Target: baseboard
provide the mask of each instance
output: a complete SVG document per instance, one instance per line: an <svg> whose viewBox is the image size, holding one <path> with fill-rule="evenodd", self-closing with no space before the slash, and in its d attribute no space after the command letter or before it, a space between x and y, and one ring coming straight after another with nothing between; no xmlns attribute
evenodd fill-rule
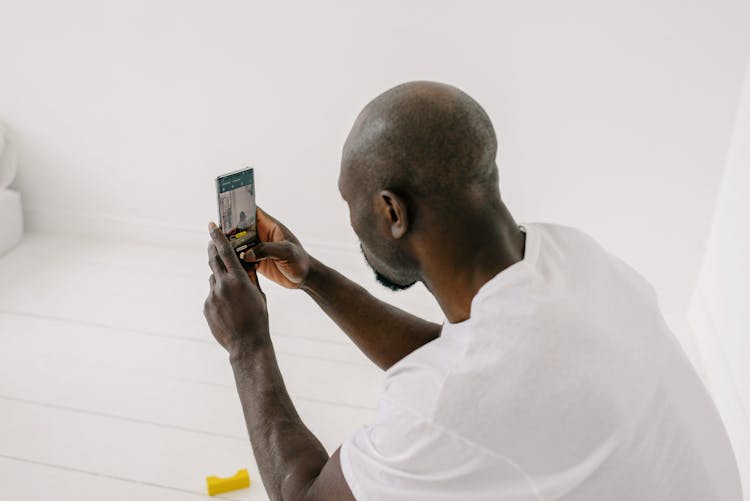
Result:
<svg viewBox="0 0 750 501"><path fill-rule="evenodd" d="M173 248L204 248L208 239L206 228L201 225L183 225L136 218L125 218L105 214L93 215L70 211L61 211L44 208L30 207L24 209L25 228L29 231L71 235L115 241L136 243ZM328 260L332 260L345 269L360 272L365 268L362 257L356 243L331 242L304 235L296 234L307 250L315 256L324 256Z"/></svg>

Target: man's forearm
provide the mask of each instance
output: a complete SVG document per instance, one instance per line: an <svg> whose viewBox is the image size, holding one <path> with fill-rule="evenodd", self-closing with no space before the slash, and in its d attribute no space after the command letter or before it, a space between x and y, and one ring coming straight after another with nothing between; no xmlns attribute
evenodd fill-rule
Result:
<svg viewBox="0 0 750 501"><path fill-rule="evenodd" d="M301 420L294 407L285 387L271 342L233 353L230 358L255 458L265 487L272 500L300 499L309 483L321 472L329 457L323 446Z"/></svg>
<svg viewBox="0 0 750 501"><path fill-rule="evenodd" d="M312 262L309 274L302 287L373 362L385 370L409 353L439 336L441 326L417 317L376 298L362 287L312 257Z"/></svg>

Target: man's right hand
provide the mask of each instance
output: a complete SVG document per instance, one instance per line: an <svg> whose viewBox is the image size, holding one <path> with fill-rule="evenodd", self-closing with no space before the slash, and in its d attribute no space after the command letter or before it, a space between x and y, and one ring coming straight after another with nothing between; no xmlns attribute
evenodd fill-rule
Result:
<svg viewBox="0 0 750 501"><path fill-rule="evenodd" d="M246 262L257 262L256 271L270 280L286 288L299 288L306 278L310 269L311 259L298 240L283 224L257 207L256 212L257 231L260 242L242 256Z"/></svg>
<svg viewBox="0 0 750 501"><path fill-rule="evenodd" d="M244 255L245 261L257 263L255 271L285 288L303 288L323 310L355 343L372 361L385 370L409 353L439 336L442 325L424 320L380 300L371 295L368 291L331 268L327 267L306 252L296 237L281 223L257 207L256 220L260 243L253 248L254 256Z"/></svg>

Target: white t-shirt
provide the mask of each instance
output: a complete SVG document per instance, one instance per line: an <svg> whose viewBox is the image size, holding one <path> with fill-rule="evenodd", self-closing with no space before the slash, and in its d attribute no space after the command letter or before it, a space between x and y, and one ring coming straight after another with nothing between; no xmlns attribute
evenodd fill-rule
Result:
<svg viewBox="0 0 750 501"><path fill-rule="evenodd" d="M387 371L376 422L357 431L342 444L340 456L343 474L354 496L361 501L392 500L430 500L742 501L735 457L712 399L660 313L654 288L637 272L580 230L557 224L527 223L524 258L485 282L472 300L470 318L457 324L444 321L441 336L406 356Z"/></svg>

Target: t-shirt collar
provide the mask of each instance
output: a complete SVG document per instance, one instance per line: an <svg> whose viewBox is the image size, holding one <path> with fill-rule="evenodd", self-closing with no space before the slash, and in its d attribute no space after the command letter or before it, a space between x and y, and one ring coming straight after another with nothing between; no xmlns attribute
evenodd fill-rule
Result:
<svg viewBox="0 0 750 501"><path fill-rule="evenodd" d="M499 272L482 285L476 293L471 302L471 311L476 311L475 306L479 300L491 291L505 283L514 274L533 265L536 260L539 249L539 236L537 232L537 228L527 223L527 225L519 225L520 229L525 232L526 236L524 248L524 255L522 259L512 264ZM445 317L442 326L452 328L459 328L468 324L472 317L470 317L462 321L453 323L449 322Z"/></svg>

